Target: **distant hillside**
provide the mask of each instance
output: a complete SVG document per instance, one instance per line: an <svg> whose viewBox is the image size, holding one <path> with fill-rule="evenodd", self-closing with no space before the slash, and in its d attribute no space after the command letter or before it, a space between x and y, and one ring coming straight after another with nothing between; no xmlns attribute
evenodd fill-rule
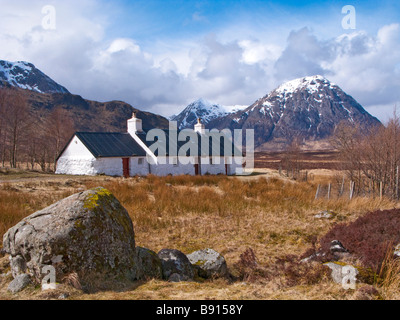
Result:
<svg viewBox="0 0 400 320"><path fill-rule="evenodd" d="M138 114L136 115L143 120L143 129L160 128L167 129L169 125L169 121L165 118L161 116L147 112L141 111L122 101L100 102L83 99L81 96L69 94L42 94L24 90L24 94L26 94L30 105L33 111L42 112L50 111L54 109L59 108L66 110L74 122L76 131L99 132L125 132L127 129L127 120L131 118L134 111Z"/></svg>

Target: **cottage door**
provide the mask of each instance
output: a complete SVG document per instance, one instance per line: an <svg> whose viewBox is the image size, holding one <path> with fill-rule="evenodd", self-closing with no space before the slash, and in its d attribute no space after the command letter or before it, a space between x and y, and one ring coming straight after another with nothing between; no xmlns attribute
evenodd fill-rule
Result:
<svg viewBox="0 0 400 320"><path fill-rule="evenodd" d="M130 164L129 166L130 159L128 158L124 158L122 159L123 163L123 174L124 178L129 178L130 176Z"/></svg>

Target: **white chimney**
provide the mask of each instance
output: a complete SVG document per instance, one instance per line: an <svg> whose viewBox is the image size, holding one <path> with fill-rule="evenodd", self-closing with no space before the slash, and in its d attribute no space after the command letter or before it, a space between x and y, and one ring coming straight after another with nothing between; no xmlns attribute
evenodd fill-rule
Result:
<svg viewBox="0 0 400 320"><path fill-rule="evenodd" d="M205 134L205 125L201 123L201 119L199 117L198 121L199 122L195 125L194 130L197 134L198 133L202 135Z"/></svg>
<svg viewBox="0 0 400 320"><path fill-rule="evenodd" d="M128 131L131 135L133 135L139 132L141 132L143 131L142 126L142 120L137 118L136 116L136 112L134 112L131 120L130 118L127 123Z"/></svg>

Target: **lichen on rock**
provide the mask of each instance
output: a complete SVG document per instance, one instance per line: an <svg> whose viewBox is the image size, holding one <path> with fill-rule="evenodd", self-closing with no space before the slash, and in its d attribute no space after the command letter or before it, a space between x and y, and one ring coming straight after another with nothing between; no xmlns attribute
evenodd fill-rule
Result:
<svg viewBox="0 0 400 320"><path fill-rule="evenodd" d="M45 275L41 273L44 266L53 265L56 270L57 281L61 281L68 274L75 273L79 275L79 280L83 286L88 282L108 280L113 277L132 280L140 278L142 273L137 257L135 245L135 236L132 222L127 211L113 195L107 189L101 187L75 194L31 215L9 230L3 237L4 250L15 260L12 269L14 276L26 272L39 284Z"/></svg>
<svg viewBox="0 0 400 320"><path fill-rule="evenodd" d="M192 253L187 256L190 261L197 271L199 276L203 278L213 278L226 277L229 275L227 265L225 260L223 256L214 250L212 249L206 249L198 251Z"/></svg>

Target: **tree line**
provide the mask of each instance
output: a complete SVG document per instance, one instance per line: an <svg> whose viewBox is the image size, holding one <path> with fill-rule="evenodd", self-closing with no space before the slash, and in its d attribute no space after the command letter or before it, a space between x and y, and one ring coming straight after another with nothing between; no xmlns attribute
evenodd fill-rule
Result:
<svg viewBox="0 0 400 320"><path fill-rule="evenodd" d="M32 107L27 97L22 91L11 88L0 88L0 167L25 168L33 170L39 166L42 171L54 171L57 158L62 149L71 137L75 130L73 121L66 110L59 108L55 108L51 110L36 109Z"/></svg>
<svg viewBox="0 0 400 320"><path fill-rule="evenodd" d="M377 194L399 200L400 160L400 121L395 110L393 116L386 125L379 126L372 128L367 132L361 131L359 127L354 125L343 124L339 125L332 140L332 144L339 152L339 169L344 171L348 179L354 183L354 193L360 195L377 195Z"/></svg>
<svg viewBox="0 0 400 320"><path fill-rule="evenodd" d="M345 181L350 182L351 187L350 190L351 196L384 196L398 200L400 199L400 120L395 109L392 117L389 120L386 125L380 125L366 129L354 124L344 121L337 126L333 135L330 139L330 144L338 153L337 163L336 167L337 171L337 185L340 194L344 192L344 185ZM302 174L301 147L300 139L297 137L288 141L280 166L280 173L296 180L308 175Z"/></svg>

